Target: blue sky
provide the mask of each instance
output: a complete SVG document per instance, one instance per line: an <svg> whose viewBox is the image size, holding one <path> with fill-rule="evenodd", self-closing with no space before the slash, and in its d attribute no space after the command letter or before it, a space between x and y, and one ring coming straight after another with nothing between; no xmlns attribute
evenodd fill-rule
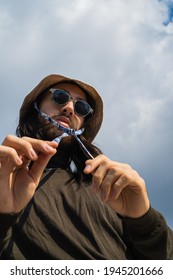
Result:
<svg viewBox="0 0 173 280"><path fill-rule="evenodd" d="M173 173L172 169L173 163L173 131L172 127L173 113L173 54L172 50L173 42L173 1L145 0L63 0L28 0L24 1L14 0L0 0L0 70L1 84L0 107L0 137L1 143L7 134L15 133L20 105L25 95L45 76L51 73L59 73L85 81L96 87L103 99L105 105L103 126L94 143L100 147L108 157L114 160L128 163L134 167L141 175L145 179L152 206L163 213L169 225L173 228L173 221L172 217L173 209L172 199L173 195Z"/></svg>
<svg viewBox="0 0 173 280"><path fill-rule="evenodd" d="M167 16L164 22L165 25L167 25L173 22L173 1L172 0L168 0L166 1L162 1L166 4L167 8Z"/></svg>

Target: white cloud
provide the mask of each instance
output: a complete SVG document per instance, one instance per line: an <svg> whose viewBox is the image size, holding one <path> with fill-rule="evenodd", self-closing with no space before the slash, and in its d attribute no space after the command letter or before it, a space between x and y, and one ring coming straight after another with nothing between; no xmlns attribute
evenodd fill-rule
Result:
<svg viewBox="0 0 173 280"><path fill-rule="evenodd" d="M1 38L0 45L3 46L4 44L4 40L7 36L11 36L10 35L9 29L12 24L13 24L13 20L8 12L8 10L3 8L0 11L0 34Z"/></svg>
<svg viewBox="0 0 173 280"><path fill-rule="evenodd" d="M84 19L88 11L90 11L92 7L92 1L82 0L76 0L72 1L67 1L66 5L65 5L62 3L56 7L53 12L53 16L58 20L60 27L63 23L63 27L65 27L65 25L73 27L76 23L77 24L83 17Z"/></svg>

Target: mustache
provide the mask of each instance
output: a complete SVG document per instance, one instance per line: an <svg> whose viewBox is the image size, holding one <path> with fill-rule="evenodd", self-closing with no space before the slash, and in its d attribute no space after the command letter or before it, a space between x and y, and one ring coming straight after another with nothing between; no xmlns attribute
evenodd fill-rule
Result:
<svg viewBox="0 0 173 280"><path fill-rule="evenodd" d="M44 126L51 127L55 127L57 129L56 125L52 124L50 121L46 120L41 116L39 116L40 128ZM70 123L70 118L68 117L64 114L54 114L56 115L48 116L55 121L59 118L64 117L69 120Z"/></svg>
<svg viewBox="0 0 173 280"><path fill-rule="evenodd" d="M37 126L37 132L40 136L41 139L47 140L51 141L62 134L63 132L64 131L58 128L58 127L47 120L46 120L41 116L39 116L39 120ZM53 118L52 119L56 121L57 119L58 118L66 116L63 114L55 114L49 117ZM64 138L68 138L68 142L71 138L72 141L72 137L69 136ZM63 138L61 141L65 142Z"/></svg>

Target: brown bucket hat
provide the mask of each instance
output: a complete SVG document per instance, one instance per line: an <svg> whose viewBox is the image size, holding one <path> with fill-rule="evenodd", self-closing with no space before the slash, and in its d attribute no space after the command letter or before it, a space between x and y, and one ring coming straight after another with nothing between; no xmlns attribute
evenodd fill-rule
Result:
<svg viewBox="0 0 173 280"><path fill-rule="evenodd" d="M20 110L19 123L26 119L27 113L29 109L41 94L50 88L62 82L73 83L79 86L85 92L88 102L93 109L92 117L87 121L83 135L87 141L92 142L95 137L97 134L101 126L103 118L103 103L101 98L97 91L91 86L78 80L66 77L61 75L55 74L51 74L40 81L40 82L25 98L22 105Z"/></svg>

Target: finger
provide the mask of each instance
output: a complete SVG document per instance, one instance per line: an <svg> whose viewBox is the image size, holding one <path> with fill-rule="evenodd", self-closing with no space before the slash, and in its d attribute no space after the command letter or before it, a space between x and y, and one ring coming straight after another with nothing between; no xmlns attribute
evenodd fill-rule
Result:
<svg viewBox="0 0 173 280"><path fill-rule="evenodd" d="M52 149L55 149L58 145L59 144L48 141L45 141L27 137L20 138L12 135L8 135L5 139L3 143L4 146L9 146L16 150L18 154L19 155L20 155L24 154L25 156L26 157L31 160L37 160L37 153L41 152L47 154L47 153L51 153Z"/></svg>
<svg viewBox="0 0 173 280"><path fill-rule="evenodd" d="M93 159L90 159L85 162L86 166L84 170L84 173L89 174L93 172L100 164L103 164L109 159L103 155L100 155L95 158Z"/></svg>
<svg viewBox="0 0 173 280"><path fill-rule="evenodd" d="M99 191L101 187L102 182L108 171L108 163L111 161L103 155L101 155L91 160L87 160L86 162L86 166L84 170L84 173L88 174L92 173L93 176L92 181L92 191L95 193Z"/></svg>
<svg viewBox="0 0 173 280"><path fill-rule="evenodd" d="M84 170L84 173L89 174L93 172L100 164L109 164L109 165L114 167L115 168L119 168L123 170L132 170L131 166L125 163L121 163L114 161L112 161L104 155L100 155L93 159L90 159L85 162L86 166Z"/></svg>
<svg viewBox="0 0 173 280"><path fill-rule="evenodd" d="M90 163L94 165L90 168L93 169L94 169L92 173L93 175L92 184L92 188L94 192L98 192L101 188L101 194L102 200L106 200L109 194L111 186L117 179L122 173L122 168L120 168L119 164L116 163L110 160L107 157L103 156L99 158L98 157L97 161ZM97 170L96 168L97 166Z"/></svg>
<svg viewBox="0 0 173 280"><path fill-rule="evenodd" d="M56 142L40 140L33 138L25 137L21 138L31 144L34 149L37 153L41 152L47 154L51 153L50 154L50 156L52 152L57 148L59 144Z"/></svg>
<svg viewBox="0 0 173 280"><path fill-rule="evenodd" d="M17 137L13 135L8 135L3 142L2 145L7 147L10 148L14 149L16 153L20 156L23 154L30 159L35 160L37 157L37 155L32 146L29 142L24 140L21 138Z"/></svg>
<svg viewBox="0 0 173 280"><path fill-rule="evenodd" d="M140 192L143 187L143 180L138 174L136 171L132 170L133 171L127 172L122 174L114 184L113 189L113 195L116 200L124 189L127 187L130 187L130 191L134 190L133 191L133 193L137 193Z"/></svg>
<svg viewBox="0 0 173 280"><path fill-rule="evenodd" d="M41 176L50 159L56 152L56 150L52 150L50 155L50 152L48 155L42 154L41 153L38 157L38 160L34 162L30 170L29 169L29 173L36 185L37 186L38 186Z"/></svg>
<svg viewBox="0 0 173 280"><path fill-rule="evenodd" d="M1 145L0 148L0 160L2 164L4 161L11 160L9 161L13 162L14 165L21 165L22 163L22 161L18 154L14 148L8 147Z"/></svg>
<svg viewBox="0 0 173 280"><path fill-rule="evenodd" d="M112 193L113 186L118 179L120 177L121 173L119 169L114 168L109 170L108 171L103 180L100 188L101 192L100 191L101 195L101 199L104 201L107 201L109 196L110 196L110 193Z"/></svg>
<svg viewBox="0 0 173 280"><path fill-rule="evenodd" d="M116 199L117 199L121 193L124 188L130 184L128 178L124 175L123 175L114 183L113 188L113 190L111 194L115 200Z"/></svg>

